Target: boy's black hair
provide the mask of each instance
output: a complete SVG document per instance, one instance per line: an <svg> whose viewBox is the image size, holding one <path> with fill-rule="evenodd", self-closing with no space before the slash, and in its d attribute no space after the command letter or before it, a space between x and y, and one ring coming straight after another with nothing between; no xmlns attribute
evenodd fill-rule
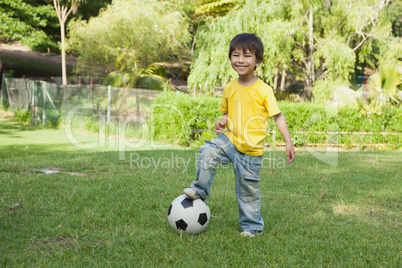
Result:
<svg viewBox="0 0 402 268"><path fill-rule="evenodd" d="M232 52L236 50L237 49L242 49L244 53L245 53L247 49L251 52L255 54L257 62L263 62L264 47L262 42L261 39L255 34L244 33L236 35L231 41L230 43L229 56L229 60L231 57Z"/></svg>

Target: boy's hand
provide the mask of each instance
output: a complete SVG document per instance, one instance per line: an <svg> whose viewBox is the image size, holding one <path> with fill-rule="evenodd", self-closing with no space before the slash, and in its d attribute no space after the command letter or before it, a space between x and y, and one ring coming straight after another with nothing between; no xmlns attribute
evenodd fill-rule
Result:
<svg viewBox="0 0 402 268"><path fill-rule="evenodd" d="M227 121L225 120L220 120L222 121L217 121L215 124L215 134L218 135L223 131L227 124Z"/></svg>
<svg viewBox="0 0 402 268"><path fill-rule="evenodd" d="M293 146L288 128L285 118L281 113L278 114L273 116L276 124L286 143L286 152L287 160L288 164L293 162L295 158L295 154Z"/></svg>
<svg viewBox="0 0 402 268"><path fill-rule="evenodd" d="M294 148L292 144L293 143L287 143L286 146L286 151L287 161L288 163L292 163L294 161L295 157L295 153Z"/></svg>

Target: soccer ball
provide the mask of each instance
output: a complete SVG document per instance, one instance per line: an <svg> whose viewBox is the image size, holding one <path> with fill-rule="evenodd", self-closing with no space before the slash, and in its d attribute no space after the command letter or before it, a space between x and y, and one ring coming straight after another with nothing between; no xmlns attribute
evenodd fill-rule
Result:
<svg viewBox="0 0 402 268"><path fill-rule="evenodd" d="M184 194L176 198L171 204L168 210L168 221L173 230L177 232L183 232L191 234L196 234L200 233L206 229L209 223L210 217L210 209L204 201L200 199L193 200Z"/></svg>

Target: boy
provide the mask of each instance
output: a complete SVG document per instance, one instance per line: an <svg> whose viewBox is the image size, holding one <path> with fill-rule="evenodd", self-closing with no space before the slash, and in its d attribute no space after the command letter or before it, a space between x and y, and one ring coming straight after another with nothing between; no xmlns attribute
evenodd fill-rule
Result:
<svg viewBox="0 0 402 268"><path fill-rule="evenodd" d="M246 33L235 36L230 43L229 56L232 68L237 72L239 77L227 85L224 90L220 110L223 114L222 120L215 123L215 133L220 136L211 141L207 141L200 149L196 173L196 181L192 182L191 187L182 191L192 199L207 199L216 171L218 163L225 164L232 162L235 174L236 182L235 192L238 203L240 228L242 229L241 236L252 237L258 234L262 234L264 227L264 223L260 214L261 198L259 187L259 173L262 162L263 148L263 141L266 136L269 117L274 117L277 126L286 142L287 163L293 163L295 156L294 150L286 122L277 105L272 89L255 75L254 71L263 61L264 48L260 38L253 34ZM221 134L225 128L227 129Z"/></svg>

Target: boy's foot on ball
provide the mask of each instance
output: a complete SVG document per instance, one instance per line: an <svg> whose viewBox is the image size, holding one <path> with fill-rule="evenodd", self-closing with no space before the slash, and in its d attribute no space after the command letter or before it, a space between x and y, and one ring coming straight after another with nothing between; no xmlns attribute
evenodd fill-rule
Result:
<svg viewBox="0 0 402 268"><path fill-rule="evenodd" d="M258 236L263 234L263 231L251 230L245 230L239 234L244 237L255 237L256 235Z"/></svg>
<svg viewBox="0 0 402 268"><path fill-rule="evenodd" d="M201 198L201 197L199 193L196 189L192 188L187 188L182 191L189 197L194 200L197 199Z"/></svg>

